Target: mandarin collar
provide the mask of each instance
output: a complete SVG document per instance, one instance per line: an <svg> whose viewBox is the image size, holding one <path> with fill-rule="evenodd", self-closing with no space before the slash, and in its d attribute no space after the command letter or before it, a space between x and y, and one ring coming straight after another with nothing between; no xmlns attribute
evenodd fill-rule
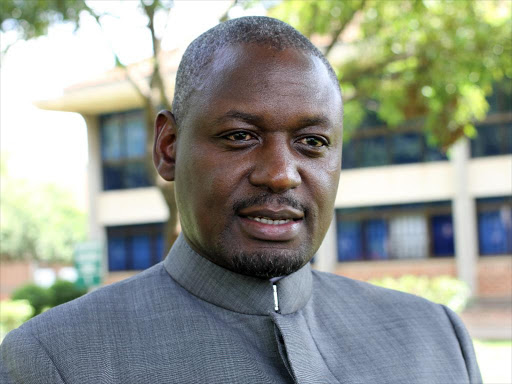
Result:
<svg viewBox="0 0 512 384"><path fill-rule="evenodd" d="M167 271L176 282L192 294L210 303L235 312L253 315L268 315L274 312L274 297L273 284L268 280L260 279L235 273L217 265L202 257L191 248L181 233L164 261L164 266ZM309 262L303 268L285 277L276 282L280 313L286 315L297 311L304 307L311 297L312 285L312 275Z"/></svg>

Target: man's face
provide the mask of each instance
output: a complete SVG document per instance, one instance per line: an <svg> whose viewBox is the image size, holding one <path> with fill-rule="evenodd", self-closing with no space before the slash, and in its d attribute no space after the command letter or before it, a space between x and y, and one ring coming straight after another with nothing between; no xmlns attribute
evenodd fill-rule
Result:
<svg viewBox="0 0 512 384"><path fill-rule="evenodd" d="M238 273L266 278L292 273L307 263L319 247L331 221L341 166L342 128L342 109L340 93L320 59L301 51L290 49L279 51L252 44L242 44L225 48L217 52L200 89L195 90L188 101L187 113L179 124L176 148L176 196L184 235L194 250L216 264Z"/></svg>

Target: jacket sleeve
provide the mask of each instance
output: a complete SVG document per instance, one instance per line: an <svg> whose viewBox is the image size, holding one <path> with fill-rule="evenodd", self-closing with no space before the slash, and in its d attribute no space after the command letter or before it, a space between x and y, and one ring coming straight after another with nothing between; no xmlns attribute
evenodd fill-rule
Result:
<svg viewBox="0 0 512 384"><path fill-rule="evenodd" d="M30 384L43 384L48 383L65 384L65 383L47 351L37 338L28 331L22 327L10 332L6 337L0 346L0 382L11 384L17 383Z"/></svg>
<svg viewBox="0 0 512 384"><path fill-rule="evenodd" d="M460 318L450 309L443 305L444 310L451 323L456 336L459 342L462 354L464 358L470 383L480 384L482 383L482 379L476 358L472 340Z"/></svg>

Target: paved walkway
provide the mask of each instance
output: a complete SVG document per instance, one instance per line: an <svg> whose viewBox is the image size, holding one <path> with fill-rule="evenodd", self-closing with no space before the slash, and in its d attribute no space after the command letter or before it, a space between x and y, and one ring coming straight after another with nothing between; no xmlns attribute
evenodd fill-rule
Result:
<svg viewBox="0 0 512 384"><path fill-rule="evenodd" d="M468 330L472 338L487 340L512 340L512 298L508 299L492 300L480 299L470 304L460 315Z"/></svg>

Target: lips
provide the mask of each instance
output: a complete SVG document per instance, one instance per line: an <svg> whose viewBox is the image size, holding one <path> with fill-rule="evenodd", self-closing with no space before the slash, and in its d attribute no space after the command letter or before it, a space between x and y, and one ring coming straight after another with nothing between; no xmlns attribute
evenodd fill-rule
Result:
<svg viewBox="0 0 512 384"><path fill-rule="evenodd" d="M247 216L248 219L257 221L265 224L278 225L285 224L291 221L291 219L278 219L274 220L270 218L266 217L255 217Z"/></svg>
<svg viewBox="0 0 512 384"><path fill-rule="evenodd" d="M238 212L241 222L241 230L251 238L266 241L290 241L298 235L303 224L304 213L294 208L286 206L253 206L243 209Z"/></svg>
<svg viewBox="0 0 512 384"><path fill-rule="evenodd" d="M252 206L240 210L238 214L243 217L259 218L263 218L271 220L300 220L304 218L304 213L297 209L287 206Z"/></svg>

